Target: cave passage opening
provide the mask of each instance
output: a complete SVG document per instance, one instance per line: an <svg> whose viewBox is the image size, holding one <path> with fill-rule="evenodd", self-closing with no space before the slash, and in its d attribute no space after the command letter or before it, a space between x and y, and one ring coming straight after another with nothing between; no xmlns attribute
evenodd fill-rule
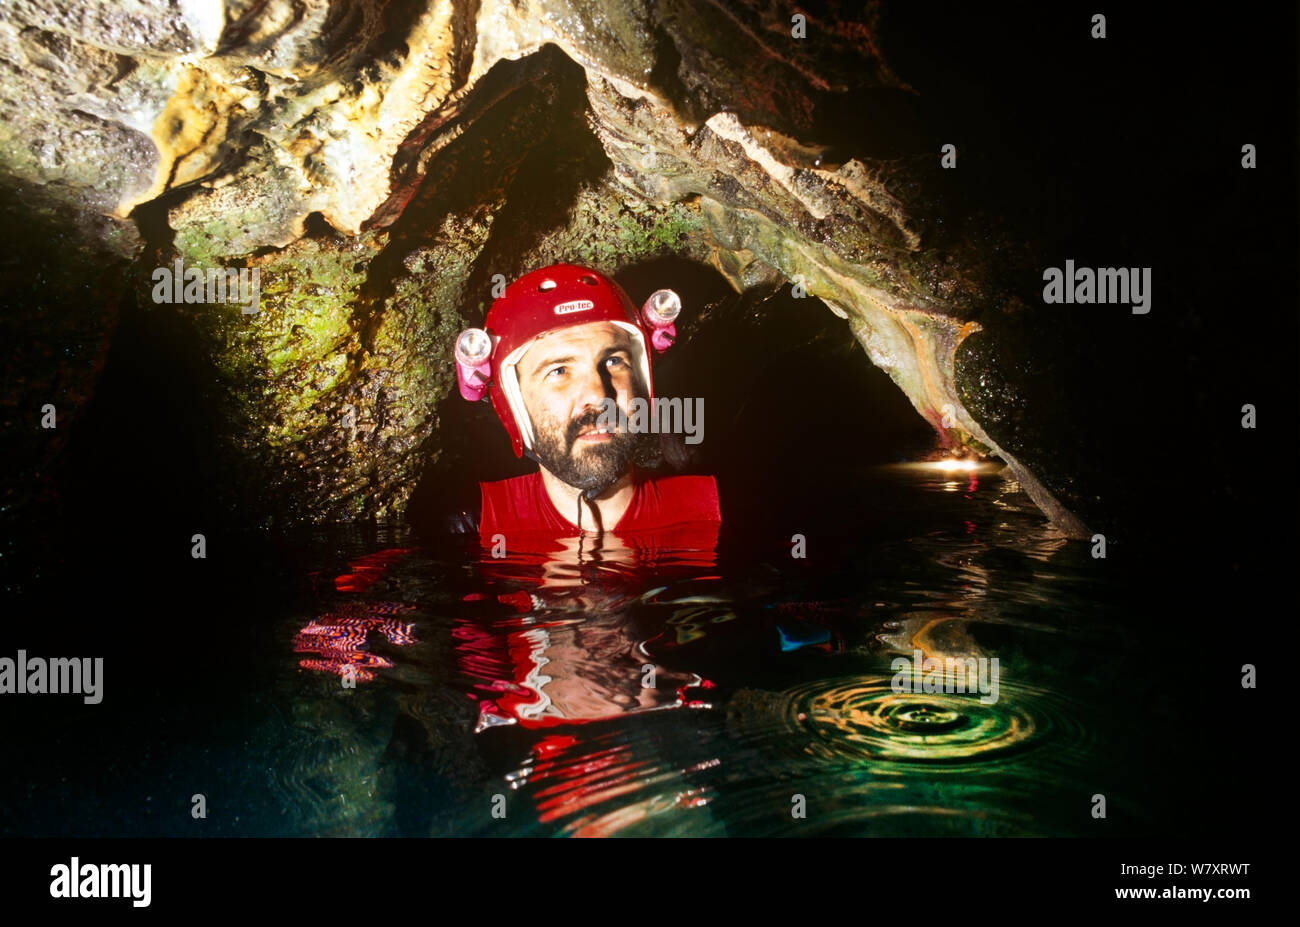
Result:
<svg viewBox="0 0 1300 927"><path fill-rule="evenodd" d="M703 410L702 439L681 471L716 476L726 523L780 533L788 523L794 531L825 520L831 512L856 512L855 490L866 467L919 459L937 446L936 435L886 373L872 364L844 321L814 297L797 298L788 283L737 293L715 268L684 257L662 257L633 264L612 275L638 306L656 289L673 288L683 300L676 344L655 360L656 395L691 402ZM503 479L529 472L536 464L513 456L505 432L488 401L466 402L454 391L437 405L442 450L424 469L408 509L410 521L422 531L435 532L457 511L478 512L477 482ZM849 530L861 520L856 514L844 526Z"/></svg>

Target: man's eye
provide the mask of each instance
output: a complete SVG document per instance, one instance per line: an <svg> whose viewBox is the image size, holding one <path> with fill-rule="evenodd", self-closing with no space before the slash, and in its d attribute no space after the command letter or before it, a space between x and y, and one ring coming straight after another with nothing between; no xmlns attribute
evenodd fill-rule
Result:
<svg viewBox="0 0 1300 927"><path fill-rule="evenodd" d="M546 375L548 377L553 377L556 375L563 375L567 370L567 368L563 366L558 366L548 371Z"/></svg>
<svg viewBox="0 0 1300 927"><path fill-rule="evenodd" d="M625 363L623 358L616 356L611 356L606 360L607 365L613 366L617 366L622 365Z"/></svg>

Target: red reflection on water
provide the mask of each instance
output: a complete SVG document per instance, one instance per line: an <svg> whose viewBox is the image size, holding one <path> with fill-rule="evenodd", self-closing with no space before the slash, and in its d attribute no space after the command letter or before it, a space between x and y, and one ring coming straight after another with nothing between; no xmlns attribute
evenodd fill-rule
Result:
<svg viewBox="0 0 1300 927"><path fill-rule="evenodd" d="M392 613L414 611L414 607L399 603L382 602L378 603L346 603L339 612L319 616L299 631L293 642L294 653L316 653L321 659L302 659L298 664L303 668L334 673L341 676L348 675L350 666L355 679L366 681L374 678L373 668L387 668L393 665L390 660L367 651L367 638L373 632L381 633L392 645L405 646L415 642L413 624L391 617Z"/></svg>
<svg viewBox="0 0 1300 927"><path fill-rule="evenodd" d="M631 713L669 708L707 708L707 703L691 696L691 690L712 688L713 684L697 675L657 666L640 650L631 626L619 616L585 617L579 620L564 615L549 619L519 615L486 622L479 618L457 618L452 629L457 667L477 693L480 712L478 730L503 724L517 724L525 728L542 729L608 720Z"/></svg>
<svg viewBox="0 0 1300 927"><path fill-rule="evenodd" d="M381 578L392 562L411 552L411 548L395 548L382 550L365 556L348 564L354 572L341 574L335 578L335 588L341 592L363 592Z"/></svg>
<svg viewBox="0 0 1300 927"><path fill-rule="evenodd" d="M366 682L374 678L373 668L391 668L393 662L368 650L367 639L371 633L380 633L393 645L404 646L415 643L413 623L400 621L396 616L415 611L415 607L404 603L379 601L375 602L346 602L334 612L316 617L298 632L293 641L293 652L316 654L318 658L301 659L298 665L305 669L328 672ZM362 592L379 580L394 561L411 552L411 548L393 548L369 554L349 563L351 571L335 577L334 587L340 592Z"/></svg>
<svg viewBox="0 0 1300 927"><path fill-rule="evenodd" d="M560 819L615 797L635 792L642 787L642 771L651 766L647 759L632 759L633 754L630 747L622 745L593 752L566 762L552 761L539 762L529 779L534 782L552 780L536 792L539 822L548 822Z"/></svg>
<svg viewBox="0 0 1300 927"><path fill-rule="evenodd" d="M655 665L627 617L627 609L641 600L648 569L656 568L657 579L706 572L716 565L717 524L686 525L655 532L566 538L532 537L511 540L522 548L501 559L485 555L481 563L486 590L461 596L476 614L455 620L452 631L458 668L480 710L479 730L504 723L539 728L604 720L633 712L667 708L708 706L689 692L703 683L700 676ZM398 646L412 643L413 626L395 616L415 609L401 603L356 602L313 620L294 638L294 652L316 655L299 661L299 666L369 682L377 669L393 667L392 661L369 650L367 638L376 631ZM334 578L336 590L347 593L365 592L412 548L389 548L349 561L349 571Z"/></svg>

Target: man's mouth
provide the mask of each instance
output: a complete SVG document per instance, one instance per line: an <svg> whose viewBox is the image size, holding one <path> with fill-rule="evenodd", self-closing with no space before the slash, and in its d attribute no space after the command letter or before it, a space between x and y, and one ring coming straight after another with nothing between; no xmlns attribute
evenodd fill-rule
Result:
<svg viewBox="0 0 1300 927"><path fill-rule="evenodd" d="M599 443L611 440L616 431L615 427L608 425L600 425L586 427L575 437L575 442Z"/></svg>

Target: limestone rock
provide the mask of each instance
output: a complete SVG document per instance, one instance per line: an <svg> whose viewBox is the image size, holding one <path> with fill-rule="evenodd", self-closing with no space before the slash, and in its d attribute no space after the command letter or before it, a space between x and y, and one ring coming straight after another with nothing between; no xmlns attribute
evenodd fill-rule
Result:
<svg viewBox="0 0 1300 927"><path fill-rule="evenodd" d="M493 281L551 260L587 260L610 272L649 256L674 254L712 263L741 291L792 282L848 320L871 362L886 370L945 443L1002 456L1047 515L1069 536L1086 536L1086 527L968 409L956 385L959 347L982 328L978 317L1004 298L983 259L990 242L946 240L928 196L938 163L867 157L863 140L890 127L870 118L879 94L911 92L877 51L873 8L860 18L803 15L806 38L797 37L790 11L755 0L733 4L659 0L422 0L406 3L371 0L88 0L19 0L0 12L0 185L19 200L77 227L98 251L136 261L137 298L146 302L149 271L179 258L193 266L258 268L263 285L257 314L227 304L170 307L190 318L221 374L231 454L262 476L266 517L321 521L401 515L422 461L439 453L437 404L453 387L451 337L468 320L480 320Z"/></svg>

